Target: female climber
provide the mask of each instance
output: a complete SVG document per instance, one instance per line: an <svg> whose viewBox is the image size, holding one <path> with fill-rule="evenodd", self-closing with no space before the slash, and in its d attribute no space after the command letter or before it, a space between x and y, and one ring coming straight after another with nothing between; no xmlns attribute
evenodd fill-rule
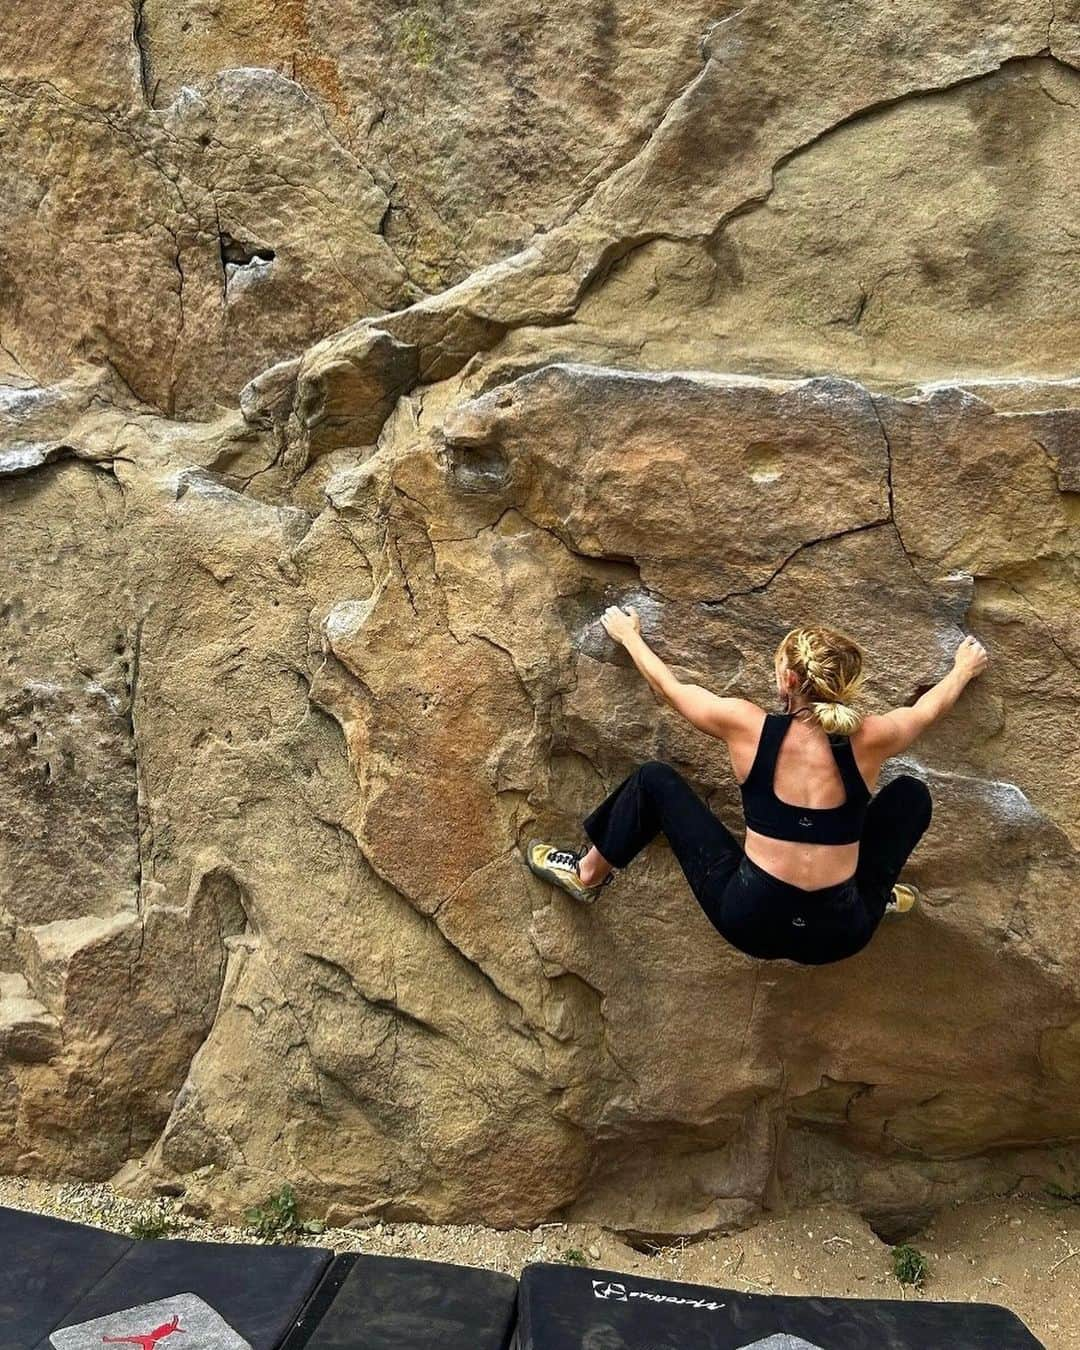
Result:
<svg viewBox="0 0 1080 1350"><path fill-rule="evenodd" d="M900 872L931 820L931 797L924 782L907 774L896 775L872 798L873 789L885 760L903 751L955 704L966 684L985 669L989 657L972 635L959 643L951 672L913 703L882 715L862 714L851 706L863 682L863 651L848 635L820 626L789 630L774 655L775 678L783 710L767 712L748 699L717 696L698 685L681 682L642 639L637 611L611 606L601 618L606 632L624 647L654 691L697 728L725 742L741 792L746 828L742 847L675 768L661 761L648 761L632 772L582 823L588 844L577 850L532 840L526 858L533 873L588 903L660 832L666 836L705 915L728 942L752 957L818 965L842 960L865 948L885 913L910 910L919 892L899 879Z"/></svg>

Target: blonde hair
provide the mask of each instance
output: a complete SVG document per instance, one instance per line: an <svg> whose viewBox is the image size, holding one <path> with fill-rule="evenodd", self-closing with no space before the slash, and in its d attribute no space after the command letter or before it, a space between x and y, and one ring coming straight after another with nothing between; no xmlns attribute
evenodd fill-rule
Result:
<svg viewBox="0 0 1080 1350"><path fill-rule="evenodd" d="M830 735L852 736L861 724L864 715L851 706L863 683L863 650L852 638L836 630L816 626L794 628L787 633L776 651L776 663L782 658L799 679L798 692L809 699L808 717Z"/></svg>

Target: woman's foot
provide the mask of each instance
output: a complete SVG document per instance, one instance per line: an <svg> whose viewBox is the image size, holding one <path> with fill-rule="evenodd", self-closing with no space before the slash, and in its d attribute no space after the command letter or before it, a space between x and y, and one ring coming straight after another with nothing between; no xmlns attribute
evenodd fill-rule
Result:
<svg viewBox="0 0 1080 1350"><path fill-rule="evenodd" d="M586 885L581 878L580 863L588 850L577 853L572 850L548 844L539 840L531 840L526 848L526 859L531 871L539 877L557 886L580 902L591 903L596 899L601 889L613 879L614 871L610 872L595 884Z"/></svg>
<svg viewBox="0 0 1080 1350"><path fill-rule="evenodd" d="M905 883L898 883L892 887L891 895L885 910L886 914L900 914L909 912L922 897L922 893L915 886Z"/></svg>

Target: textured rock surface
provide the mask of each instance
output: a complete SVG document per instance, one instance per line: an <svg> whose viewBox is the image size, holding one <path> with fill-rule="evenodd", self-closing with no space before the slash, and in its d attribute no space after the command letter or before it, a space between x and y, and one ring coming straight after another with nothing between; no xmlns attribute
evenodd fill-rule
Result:
<svg viewBox="0 0 1080 1350"><path fill-rule="evenodd" d="M0 576L0 1169L185 1188L192 1206L232 1213L289 1179L308 1206L400 1217L532 1224L558 1214L655 1234L739 1223L785 1200L838 1198L896 1230L944 1199L1054 1176L1072 1185L1080 1162L1080 927L1077 923L1080 399L1075 308L1079 21L1064 5L767 4L660 16L634 3L464 11L148 1L45 24L23 4L0 42ZM611 601L635 602L659 651L690 678L769 703L774 644L792 623L812 618L852 630L870 651L869 706L903 703L942 675L964 630L986 642L992 668L904 762L932 784L936 818L911 867L929 902L848 963L817 970L754 965L716 938L660 845L588 913L539 885L519 861L518 841L540 831L575 837L581 815L641 757L669 758L734 822L739 798L723 750L661 710L597 621Z"/></svg>

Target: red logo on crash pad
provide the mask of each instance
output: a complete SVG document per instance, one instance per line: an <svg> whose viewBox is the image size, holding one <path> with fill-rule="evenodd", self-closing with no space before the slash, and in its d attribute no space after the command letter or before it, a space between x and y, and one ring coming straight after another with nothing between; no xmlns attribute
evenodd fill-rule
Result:
<svg viewBox="0 0 1080 1350"><path fill-rule="evenodd" d="M170 1323L161 1325L149 1333L126 1336L102 1336L102 1343L127 1343L140 1347L140 1350L154 1350L158 1342L175 1333L184 1331L179 1325L179 1318L177 1314Z"/></svg>

